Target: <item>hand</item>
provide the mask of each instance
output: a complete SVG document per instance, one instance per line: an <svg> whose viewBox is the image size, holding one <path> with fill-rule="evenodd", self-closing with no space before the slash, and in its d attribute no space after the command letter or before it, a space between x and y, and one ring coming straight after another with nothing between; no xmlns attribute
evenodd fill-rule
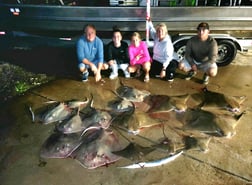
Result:
<svg viewBox="0 0 252 185"><path fill-rule="evenodd" d="M142 56L141 54L140 54L136 56L136 60L138 61Z"/></svg>
<svg viewBox="0 0 252 185"><path fill-rule="evenodd" d="M92 71L93 71L94 74L98 73L97 72L97 67L92 63L90 66Z"/></svg>
<svg viewBox="0 0 252 185"><path fill-rule="evenodd" d="M101 76L100 72L97 72L95 75L95 81L98 82L101 80Z"/></svg>

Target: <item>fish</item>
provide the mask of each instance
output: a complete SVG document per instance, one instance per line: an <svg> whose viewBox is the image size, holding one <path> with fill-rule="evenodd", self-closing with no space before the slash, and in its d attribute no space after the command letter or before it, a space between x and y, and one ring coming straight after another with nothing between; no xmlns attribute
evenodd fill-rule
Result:
<svg viewBox="0 0 252 185"><path fill-rule="evenodd" d="M49 136L49 137L44 143L42 146L40 153L40 157L45 158L66 158L71 155L71 154L75 149L79 147L82 142L82 141L79 134L70 134L66 135L58 132L56 132Z"/></svg>
<svg viewBox="0 0 252 185"><path fill-rule="evenodd" d="M118 113L116 112L117 113L112 113L113 121L112 119L111 125L116 127L120 126L119 127L127 128L126 129L128 128L128 124L129 120L133 119L131 118L134 113L135 109L133 106L133 109L131 109L128 111Z"/></svg>
<svg viewBox="0 0 252 185"><path fill-rule="evenodd" d="M108 107L112 109L113 112L119 113L123 112L130 111L133 109L134 109L134 104L130 101L122 99L118 99L120 100L115 100L108 102Z"/></svg>
<svg viewBox="0 0 252 185"><path fill-rule="evenodd" d="M58 124L56 126L56 130L65 134L68 134L75 133L83 131L82 122L81 115L80 117L79 112L78 110L76 114L72 114L69 118L64 120Z"/></svg>
<svg viewBox="0 0 252 185"><path fill-rule="evenodd" d="M173 117L174 112L182 112L186 110L187 108L187 102L189 98L189 94L185 94L183 95L174 96L162 95L151 95L145 98L143 102L138 102L134 103L136 110L140 110L144 112L147 112L150 117L155 119L168 120L170 121L174 116Z"/></svg>
<svg viewBox="0 0 252 185"><path fill-rule="evenodd" d="M184 125L182 129L185 130L198 131L206 134L220 137L224 136L224 134L222 130L218 125L216 121L216 116L214 113L200 109L195 109L189 108L183 113L179 113L178 116L178 120L182 122L183 124Z"/></svg>
<svg viewBox="0 0 252 185"><path fill-rule="evenodd" d="M153 147L157 150L161 152L168 153L170 154L175 152L177 147L176 147L174 142L165 136L164 138L161 138L159 143L152 144L151 147Z"/></svg>
<svg viewBox="0 0 252 185"><path fill-rule="evenodd" d="M110 125L112 118L112 117L109 112L110 111L96 109L92 106L93 104L93 96L92 96L84 108L73 111L73 114L68 118L56 125L57 130L66 134L73 133L81 132L83 133L85 129L92 126L92 128L94 127L107 129Z"/></svg>
<svg viewBox="0 0 252 185"><path fill-rule="evenodd" d="M155 148L153 147L144 147L136 143L130 142L125 148L119 151L113 151L113 154L115 154L130 160L134 162L138 162L142 160L144 157L146 155L155 150Z"/></svg>
<svg viewBox="0 0 252 185"><path fill-rule="evenodd" d="M72 100L74 101L58 102L54 102L56 101L50 102L49 101L49 106L43 107L35 112L33 111L31 107L29 107L32 117L32 122L38 122L43 124L47 124L57 122L62 121L70 117L75 109L79 108L81 105L85 105L87 102L87 100L83 101L82 101Z"/></svg>
<svg viewBox="0 0 252 185"><path fill-rule="evenodd" d="M106 129L109 127L112 120L112 117L107 111L97 110L96 109L92 111L92 115L90 112L89 114L81 117L79 111L78 113L73 115L69 118L61 122L62 123L57 124L56 129L61 132L66 134L73 133L82 132L86 129L92 126L93 127L101 128Z"/></svg>
<svg viewBox="0 0 252 185"><path fill-rule="evenodd" d="M199 137L189 136L185 136L184 135L183 140L185 144L185 149L187 150L196 149L201 151L205 153L210 150L209 149L208 146L212 138L213 137Z"/></svg>
<svg viewBox="0 0 252 185"><path fill-rule="evenodd" d="M187 101L189 98L189 94L185 94L183 95L174 96L160 95L152 95L145 99L144 102L147 102L150 106L150 110L149 108L148 113L155 113L160 112L158 113L165 112L169 112L173 110L180 112L185 111L187 108Z"/></svg>
<svg viewBox="0 0 252 185"><path fill-rule="evenodd" d="M84 118L82 122L84 127L86 128L90 126L91 125L95 124L99 124L101 128L107 129L109 127L112 120L113 119L109 112L104 110L100 110L96 109L93 114L89 117Z"/></svg>
<svg viewBox="0 0 252 185"><path fill-rule="evenodd" d="M70 157L75 150L83 143L88 143L96 139L101 134L101 130L95 129L91 130L88 131L90 132L86 132L85 135L81 136L81 135L76 133L70 134L64 134L59 132L55 132L50 135L43 144L40 151L40 157L45 158L65 158Z"/></svg>
<svg viewBox="0 0 252 185"><path fill-rule="evenodd" d="M102 129L102 133L99 138L96 138L98 139L91 141L93 142L83 143L74 153L74 159L79 163L85 168L90 169L94 169L99 167L108 165L120 159L121 157L112 153L112 151L116 150L120 150L121 148L120 142L117 136L111 131L106 130Z"/></svg>
<svg viewBox="0 0 252 185"><path fill-rule="evenodd" d="M66 104L65 103L61 103L57 102L57 103L50 104L50 106L44 107L43 106L42 110L38 110L39 113L36 116L35 114L31 108L30 107L30 111L32 115L32 121L35 122L41 123L46 125L47 124L56 122L61 121L69 117L72 113L73 109L68 108Z"/></svg>
<svg viewBox="0 0 252 185"><path fill-rule="evenodd" d="M247 97L245 96L232 96L222 93L211 91L206 88L205 88L199 93L195 93L190 96L196 101L198 105L197 106L204 110L219 109L224 109L233 112L240 112L241 106L241 104L245 101Z"/></svg>
<svg viewBox="0 0 252 185"><path fill-rule="evenodd" d="M158 119L153 118L151 117L146 113L141 111L135 110L134 113L125 124L128 131L134 134L138 134L142 129L162 124L163 122Z"/></svg>
<svg viewBox="0 0 252 185"><path fill-rule="evenodd" d="M66 103L68 107L73 109L78 108L82 106L87 104L89 101L89 100L86 96L85 100L79 101L81 100L70 100L66 102Z"/></svg>
<svg viewBox="0 0 252 185"><path fill-rule="evenodd" d="M117 168L131 169L146 168L151 167L155 167L167 164L168 163L175 160L176 159L184 152L182 151L179 152L171 156L169 156L165 158L159 159L154 161L142 162L137 163L126 166L120 167Z"/></svg>
<svg viewBox="0 0 252 185"><path fill-rule="evenodd" d="M116 92L116 95L124 100L126 100L134 102L141 102L143 101L145 97L149 96L151 93L149 91L143 90L139 90L135 88L123 85L117 88L115 94Z"/></svg>
<svg viewBox="0 0 252 185"><path fill-rule="evenodd" d="M56 129L61 132L66 134L73 133L82 132L87 126L83 123L83 119L84 119L91 116L95 113L96 109L92 107L93 103L93 96L88 102L85 107L80 110L80 108L79 108L73 112L75 113L71 115L69 119L67 119L56 125Z"/></svg>
<svg viewBox="0 0 252 185"><path fill-rule="evenodd" d="M135 135L139 133L141 129L153 126L158 125L162 123L160 120L152 118L146 113L138 110L132 109L131 111L125 112L115 116L111 124L115 126L120 126L118 127L124 128L130 133L135 134Z"/></svg>
<svg viewBox="0 0 252 185"><path fill-rule="evenodd" d="M214 113L216 116L216 122L217 124L221 129L223 133L223 137L229 138L233 137L236 133L236 131L235 129L238 124L240 120L246 113L245 111L244 111L240 113L232 113L225 111L214 111Z"/></svg>

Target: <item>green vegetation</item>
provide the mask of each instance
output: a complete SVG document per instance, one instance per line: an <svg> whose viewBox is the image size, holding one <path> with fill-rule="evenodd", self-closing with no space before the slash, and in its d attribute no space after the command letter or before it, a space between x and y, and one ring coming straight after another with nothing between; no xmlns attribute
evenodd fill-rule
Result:
<svg viewBox="0 0 252 185"><path fill-rule="evenodd" d="M38 86L49 81L53 79L52 77L49 77L44 74L36 74L29 72L26 71L22 68L21 67L2 62L0 62L0 102L3 102L13 97L18 95L22 95L24 93L28 90L36 86Z"/></svg>

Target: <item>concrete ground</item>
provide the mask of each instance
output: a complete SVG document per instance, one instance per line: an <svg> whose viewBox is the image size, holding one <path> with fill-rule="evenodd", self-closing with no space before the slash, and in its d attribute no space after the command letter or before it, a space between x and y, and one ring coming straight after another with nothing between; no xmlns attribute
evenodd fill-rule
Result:
<svg viewBox="0 0 252 185"><path fill-rule="evenodd" d="M119 85L117 80L112 81L105 77L105 83L95 83L92 76L87 83L83 83L76 79L68 78L61 78L37 88L33 89L22 96L15 98L1 107L0 112L0 185L76 185L81 184L98 185L125 185L132 184L151 185L167 184L186 185L190 184L199 185L220 185L224 184L233 185L243 185L252 183L252 126L251 122L252 118L252 77L251 73L252 69L252 52L246 53L239 53L233 63L228 66L220 68L217 77L211 79L207 89L214 91L230 95L237 96L246 95L248 99L242 104L242 109L246 112L241 119L235 128L236 133L232 138L212 137L209 143L207 152L203 152L196 149L184 151L184 154L175 160L168 164L153 168L127 169L120 169L116 167L131 163L126 159L121 159L115 163L105 167L101 167L93 170L85 169L73 159L40 159L39 154L41 146L47 137L53 132L55 124L43 125L32 123L28 108L30 105L35 109L42 106L45 101L52 100L63 101L71 99L83 99L92 93L94 97L94 107L99 108L106 108L106 103L116 97L112 91ZM191 94L199 91L204 86L199 83L202 74L198 74L195 78L190 81L182 80L183 74L179 72L173 83L171 83L157 79L153 79L148 83L144 83L137 79L131 79L127 80L122 77L120 78L126 85L140 89L144 89L149 91L154 94L178 95L187 93ZM147 128L140 133L144 136L153 139L163 138L162 132L160 128ZM167 136L173 139L173 133L165 131ZM160 155L156 152L151 157L152 159Z"/></svg>

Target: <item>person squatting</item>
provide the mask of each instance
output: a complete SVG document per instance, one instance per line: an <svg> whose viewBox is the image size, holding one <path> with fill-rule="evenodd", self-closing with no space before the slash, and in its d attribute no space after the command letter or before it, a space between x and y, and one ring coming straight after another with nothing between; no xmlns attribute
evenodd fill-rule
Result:
<svg viewBox="0 0 252 185"><path fill-rule="evenodd" d="M208 23L204 22L200 23L197 27L197 34L189 39L186 45L186 50L184 59L180 60L174 49L166 24L160 23L154 27L152 21L148 20L150 34L154 42L152 58L149 52L146 42L142 41L140 34L138 32L134 32L131 37L129 46L123 39L120 29L116 27L113 28L112 36L112 40L104 47L102 40L96 35L96 29L94 25L90 24L85 25L83 29L83 34L77 42L76 47L78 63L78 67L82 75L82 81L84 82L88 81L89 74L91 71L94 75L96 83L97 82L102 80L101 70L111 70L109 77L112 80L118 77L118 71L121 70L126 78L131 78L133 73L135 78L140 77L144 72L144 82L149 82L151 77L157 77L169 81L173 81L177 69L187 72L186 80L190 80L197 73L198 69L204 73L202 83L207 85L210 77L216 77L218 68L216 63L218 52L218 48L216 40L209 35L210 31Z"/></svg>

